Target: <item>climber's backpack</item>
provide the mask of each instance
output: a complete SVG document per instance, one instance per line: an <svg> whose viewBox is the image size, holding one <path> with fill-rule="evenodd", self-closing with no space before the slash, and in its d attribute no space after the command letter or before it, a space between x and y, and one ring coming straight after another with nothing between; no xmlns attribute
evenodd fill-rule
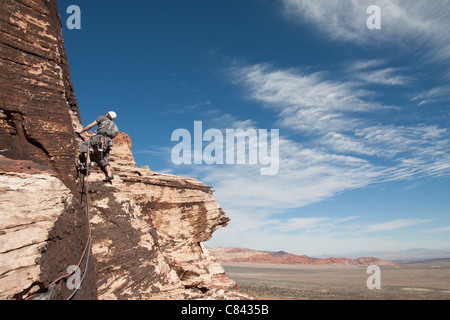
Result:
<svg viewBox="0 0 450 320"><path fill-rule="evenodd" d="M108 119L109 120L106 120L102 121L97 131L98 133L103 134L112 139L114 139L118 134L119 130L116 124L112 121Z"/></svg>

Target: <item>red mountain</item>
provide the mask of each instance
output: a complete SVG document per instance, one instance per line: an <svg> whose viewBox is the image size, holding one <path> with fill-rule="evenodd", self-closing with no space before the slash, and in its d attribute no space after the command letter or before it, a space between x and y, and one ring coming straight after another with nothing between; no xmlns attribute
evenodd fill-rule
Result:
<svg viewBox="0 0 450 320"><path fill-rule="evenodd" d="M281 251L277 252L265 251L257 251L249 249L235 248L216 248L210 250L220 262L237 262L277 264L304 265L321 265L328 264L351 265L391 265L395 264L375 257L363 257L355 259L339 258L315 258L304 255L296 255Z"/></svg>

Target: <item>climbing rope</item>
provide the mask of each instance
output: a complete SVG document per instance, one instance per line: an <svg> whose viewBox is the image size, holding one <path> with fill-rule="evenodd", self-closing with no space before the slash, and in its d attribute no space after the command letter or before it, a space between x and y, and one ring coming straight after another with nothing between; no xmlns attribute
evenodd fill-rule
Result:
<svg viewBox="0 0 450 320"><path fill-rule="evenodd" d="M76 287L72 293L66 300L71 300L76 293L80 289L86 275L88 267L92 240L92 233L90 221L89 198L89 175L90 153L90 138L88 144L88 149L86 161L86 174L84 179L83 188L86 184L86 213L88 221L89 235L83 251L83 253L75 269L71 272L64 275L53 281L47 286L42 290L26 298L25 300L29 300L41 292L48 291L51 287L55 285L62 280L70 277L80 268L81 264L85 257L87 252L87 256L86 263L84 273L79 283ZM31 286L29 290L31 290Z"/></svg>
<svg viewBox="0 0 450 320"><path fill-rule="evenodd" d="M79 286L78 284L73 292L66 300L71 300L73 297L81 287L82 284L87 273L89 262L90 253L92 240L91 231L90 217L89 202L89 178L90 156L90 137L88 143L88 149L86 163L86 174L85 178L86 186L86 213L88 221L89 231L88 241L87 242L80 261L76 269L72 273L79 268L84 257L86 253L86 249L88 250L85 268L83 275L80 281Z"/></svg>

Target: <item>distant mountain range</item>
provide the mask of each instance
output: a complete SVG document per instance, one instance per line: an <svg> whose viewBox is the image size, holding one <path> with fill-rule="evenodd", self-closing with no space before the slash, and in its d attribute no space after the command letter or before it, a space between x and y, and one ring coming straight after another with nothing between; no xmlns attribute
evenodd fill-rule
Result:
<svg viewBox="0 0 450 320"><path fill-rule="evenodd" d="M413 248L413 249L394 251L361 251L352 253L344 254L344 256L351 259L356 257L363 256L371 256L379 258L385 260L395 262L409 262L422 261L436 259L450 259L450 250L434 250L422 248ZM325 258L329 257L328 255L324 255L319 258Z"/></svg>
<svg viewBox="0 0 450 320"><path fill-rule="evenodd" d="M276 252L270 251L261 251L243 248L215 248L209 250L215 255L220 262L238 262L283 264L304 265L334 264L349 265L388 265L398 263L418 262L423 261L437 259L450 259L450 250L434 250L422 248L418 248L396 251L363 251L339 255L339 258L328 255L324 255L316 257L311 257L304 255L296 255L281 251Z"/></svg>
<svg viewBox="0 0 450 320"><path fill-rule="evenodd" d="M209 249L216 257L221 262L240 262L255 263L301 265L323 265L327 264L348 265L394 265L394 263L380 259L376 257L360 257L352 259L331 257L327 258L315 258L304 255L296 255L281 251L276 252L268 251L258 251L250 249L236 248L215 248L213 249Z"/></svg>

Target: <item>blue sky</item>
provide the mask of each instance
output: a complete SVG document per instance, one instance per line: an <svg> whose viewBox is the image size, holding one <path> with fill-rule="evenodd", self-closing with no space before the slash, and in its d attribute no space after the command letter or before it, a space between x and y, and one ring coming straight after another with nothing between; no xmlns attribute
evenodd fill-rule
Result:
<svg viewBox="0 0 450 320"><path fill-rule="evenodd" d="M284 0L196 1L75 1L58 0L72 78L84 125L91 122L99 115L113 109L118 113L117 126L132 137L134 155L138 166L149 165L152 170L194 177L215 188L215 196L231 220L230 225L216 232L207 246L231 246L267 250L282 250L298 254L319 255L325 254L336 255L358 251L400 250L413 248L450 249L450 96L450 1L343 1ZM202 121L203 129L279 129L279 172L272 176L261 176L260 165L173 165L171 151L177 143L171 141L171 134L180 127L194 133L194 121ZM81 30L68 30L66 8L73 4L81 8ZM381 8L381 30L369 30L366 25L368 7L375 4Z"/></svg>

